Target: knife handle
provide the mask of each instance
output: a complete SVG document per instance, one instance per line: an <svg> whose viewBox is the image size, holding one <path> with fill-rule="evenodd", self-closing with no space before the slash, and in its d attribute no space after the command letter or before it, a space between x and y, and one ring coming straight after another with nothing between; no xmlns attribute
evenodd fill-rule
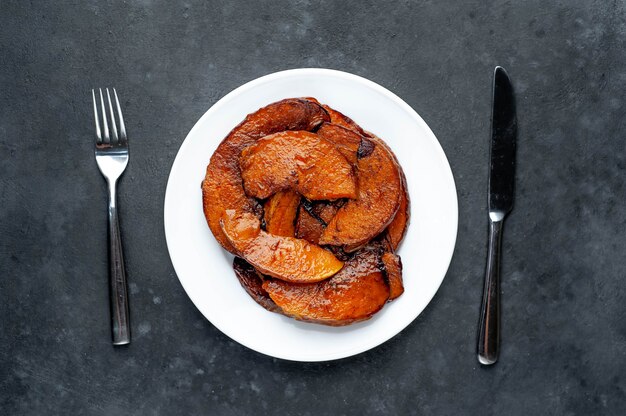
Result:
<svg viewBox="0 0 626 416"><path fill-rule="evenodd" d="M490 218L489 233L489 241L488 254L482 301L480 313L477 352L479 362L484 365L490 365L495 363L498 358L500 338L500 267L501 246L503 223L504 217L495 221Z"/></svg>

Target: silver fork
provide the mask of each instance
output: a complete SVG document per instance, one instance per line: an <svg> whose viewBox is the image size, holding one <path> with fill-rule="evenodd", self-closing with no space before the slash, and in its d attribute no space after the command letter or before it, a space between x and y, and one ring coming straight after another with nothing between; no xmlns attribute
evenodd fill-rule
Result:
<svg viewBox="0 0 626 416"><path fill-rule="evenodd" d="M111 132L109 128L106 108L102 89L99 89L99 98L102 120L102 131L98 115L98 107L95 90L92 91L96 132L95 157L98 167L107 182L109 199L108 212L109 262L110 296L112 335L113 345L124 345L130 343L130 326L126 275L125 271L119 225L116 192L116 183L126 168L129 159L128 142L122 113L118 97L115 88L113 90L119 123L119 135L110 94L107 87L106 92L111 123Z"/></svg>

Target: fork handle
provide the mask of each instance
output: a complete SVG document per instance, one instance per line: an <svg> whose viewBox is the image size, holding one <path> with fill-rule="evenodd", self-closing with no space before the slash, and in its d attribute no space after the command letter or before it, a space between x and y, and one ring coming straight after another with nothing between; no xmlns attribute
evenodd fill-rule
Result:
<svg viewBox="0 0 626 416"><path fill-rule="evenodd" d="M124 345L130 343L130 322L128 302L126 273L125 272L117 206L116 189L116 181L109 181L108 185L109 193L108 221L109 249L109 266L111 320L112 328L112 337L114 345Z"/></svg>
<svg viewBox="0 0 626 416"><path fill-rule="evenodd" d="M490 219L488 256L486 270L478 333L477 352L479 362L484 365L489 365L493 364L497 361L499 353L500 333L500 267L501 247L503 219L496 221Z"/></svg>

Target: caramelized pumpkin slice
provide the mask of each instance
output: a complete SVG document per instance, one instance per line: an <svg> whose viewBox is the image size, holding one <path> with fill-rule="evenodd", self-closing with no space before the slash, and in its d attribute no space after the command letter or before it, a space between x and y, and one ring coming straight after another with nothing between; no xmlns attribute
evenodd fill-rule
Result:
<svg viewBox="0 0 626 416"><path fill-rule="evenodd" d="M300 239L303 239L313 244L318 244L321 235L324 229L324 225L310 213L306 211L302 205L301 205L299 209L295 236Z"/></svg>
<svg viewBox="0 0 626 416"><path fill-rule="evenodd" d="M258 139L267 135L287 130L313 130L325 121L329 121L329 117L326 111L317 103L303 99L287 99L269 105L247 116L245 120L231 131L220 144L212 156L202 183L203 203L203 210L209 226L216 239L225 249L234 253L234 249L228 241L220 228L220 219L225 210L230 209L260 214L261 210L257 202L245 194L242 184L239 163L239 157L242 150L253 143Z"/></svg>
<svg viewBox="0 0 626 416"><path fill-rule="evenodd" d="M348 198L356 198L356 179L351 165L333 144L317 135L306 131L287 131L264 137L242 151L240 163L244 187L248 195L264 199L281 190L293 189L310 200Z"/></svg>
<svg viewBox="0 0 626 416"><path fill-rule="evenodd" d="M270 297L283 311L287 315L300 320L335 326L341 326L368 319L383 307L390 294L389 286L379 266L379 257L376 251L365 249L346 262L344 268L332 278L318 283L308 284L297 284L271 279L266 280L263 284L263 288L268 292Z"/></svg>
<svg viewBox="0 0 626 416"><path fill-rule="evenodd" d="M240 256L262 273L285 281L302 283L311 282L316 282L326 279L335 274L343 267L343 263L336 258L332 253L304 240L288 237L275 236L260 229L260 222L255 215L248 213L237 213L233 210L227 210L223 216L221 222L222 229L229 242Z"/></svg>
<svg viewBox="0 0 626 416"><path fill-rule="evenodd" d="M383 145L375 144L371 154L358 160L357 164L358 176L358 199L348 201L339 209L322 234L319 243L324 244L354 247L358 248L382 232L391 222L399 207L402 187L400 174L392 155Z"/></svg>
<svg viewBox="0 0 626 416"><path fill-rule="evenodd" d="M279 236L295 237L295 224L298 213L298 209L300 202L300 195L293 191L283 191L273 195L272 197L268 199L264 205L264 218L266 225L266 231L271 234Z"/></svg>
<svg viewBox="0 0 626 416"><path fill-rule="evenodd" d="M332 220L338 209L337 204L324 201L316 202L312 202L304 200L300 206L298 216L296 228L296 237L304 239L313 244L318 244L320 237L328 223Z"/></svg>
<svg viewBox="0 0 626 416"><path fill-rule="evenodd" d="M401 241L404 237L410 221L410 200L406 178L403 170L398 161L396 156L386 143L378 137L370 133L367 133L371 140L385 147L393 157L401 176L402 190L400 198L400 206L394 218L387 228L386 233L386 238L392 247L393 251L397 250Z"/></svg>
<svg viewBox="0 0 626 416"><path fill-rule="evenodd" d="M387 228L386 232L387 234L387 239L394 251L399 247L400 243L403 239L409 224L410 214L410 202L407 189L404 185L401 195L399 208L394 218Z"/></svg>
<svg viewBox="0 0 626 416"><path fill-rule="evenodd" d="M282 310L272 301L267 292L262 286L263 281L259 273L251 265L241 258L235 256L233 263L233 267L235 274L244 290L249 294L254 301L264 308L273 312L282 313Z"/></svg>
<svg viewBox="0 0 626 416"><path fill-rule="evenodd" d="M390 288L390 294L389 301L393 300L399 297L404 291L402 276L402 265L400 257L390 252L387 252L382 255L382 261L384 265Z"/></svg>
<svg viewBox="0 0 626 416"><path fill-rule="evenodd" d="M326 139L334 144L345 158L352 164L356 164L357 160L357 154L361 146L362 136L354 131L337 124L323 123L317 131L318 135Z"/></svg>

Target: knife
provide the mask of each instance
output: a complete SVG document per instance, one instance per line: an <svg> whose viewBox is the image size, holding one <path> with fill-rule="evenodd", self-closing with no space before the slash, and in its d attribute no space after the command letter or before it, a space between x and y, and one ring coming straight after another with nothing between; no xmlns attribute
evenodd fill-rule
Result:
<svg viewBox="0 0 626 416"><path fill-rule="evenodd" d="M500 338L500 264L503 223L505 218L513 207L514 193L515 157L517 126L514 93L511 82L504 68L497 66L494 71L493 92L492 126L490 152L489 192L488 197L489 219L489 237L488 254L479 323L477 349L478 361L484 365L494 364L498 358Z"/></svg>

